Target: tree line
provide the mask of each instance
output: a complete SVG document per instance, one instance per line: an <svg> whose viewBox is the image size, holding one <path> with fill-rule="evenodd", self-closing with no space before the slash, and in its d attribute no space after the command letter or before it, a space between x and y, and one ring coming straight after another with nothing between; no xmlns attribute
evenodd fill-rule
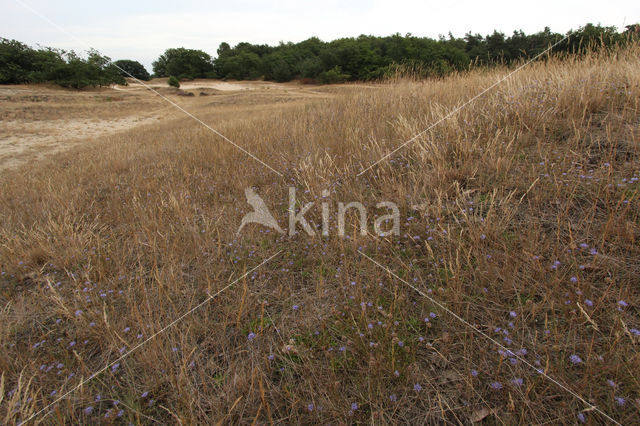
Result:
<svg viewBox="0 0 640 426"><path fill-rule="evenodd" d="M47 82L54 83L64 87L79 88L90 86L105 86L115 83L125 84L126 83L121 73L108 57L104 57L94 50L89 51L85 59L72 51L68 52L59 49L47 48L34 49L21 42L0 38L0 84L42 83Z"/></svg>
<svg viewBox="0 0 640 426"><path fill-rule="evenodd" d="M547 27L542 31L528 35L521 31L515 31L510 37L498 31L486 36L468 33L462 38L456 38L451 35L437 39L396 34L387 37L361 36L354 38L343 38L328 42L313 38L297 43L281 43L277 46L259 45L240 43L232 48L228 43L221 43L217 51L217 56L199 77L209 77L240 80L261 78L282 82L300 78L323 83L335 83L345 81L367 81L388 77L400 69L408 69L421 77L442 76L454 71L466 70L471 65L511 64L516 61L533 57L564 38L563 34L553 32ZM628 42L633 35L637 36L639 26L629 26L621 33L614 27L588 24L576 31L571 31L571 36L556 46L554 52L579 53L591 48L608 47ZM187 72L183 75L179 72L172 73L179 77L197 77ZM154 63L154 73L159 74L162 70L156 69Z"/></svg>
<svg viewBox="0 0 640 426"><path fill-rule="evenodd" d="M534 57L555 43L554 52L562 54L580 54L592 48L607 48L637 41L640 34L640 24L630 25L618 32L617 27L588 24L570 33L568 38L547 28L542 31L528 35L518 30L509 36L497 31L485 36L469 32L460 39L450 34L437 39L396 34L384 37L362 35L355 38L343 38L327 42L313 37L298 43L281 43L277 46L259 45L243 42L231 47L226 41L220 44L215 58L203 51L183 48L169 48L152 64L154 77L175 77L179 80L203 78L246 80L261 79L282 82L299 79L305 82L334 83L383 79L403 70L408 70L420 77L441 77L453 71L465 70L472 66L492 66L498 64L508 64ZM126 84L124 77L133 76L143 81L151 78L144 66L135 60L120 60L115 62L93 50L84 59L75 53L49 48L35 49L17 41L0 38L0 84L52 82L65 87L80 88L88 86L104 86L116 83Z"/></svg>

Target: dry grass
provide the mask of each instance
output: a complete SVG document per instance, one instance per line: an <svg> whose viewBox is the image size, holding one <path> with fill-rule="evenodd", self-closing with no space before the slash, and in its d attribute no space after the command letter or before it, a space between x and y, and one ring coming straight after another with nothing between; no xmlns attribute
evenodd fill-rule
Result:
<svg viewBox="0 0 640 426"><path fill-rule="evenodd" d="M357 253L360 249L593 403L622 424L634 423L640 406L638 341L640 297L639 104L640 95L639 50L635 47L609 55L597 54L567 62L551 60L532 65L360 178L354 175L507 72L499 69L426 82L400 81L374 88L307 89L323 96L295 96L294 100L249 93L217 105L211 96L191 105L198 116L284 174L282 179L185 117L103 138L25 167L2 171L0 201L1 377L0 420L7 425L26 419L78 383L273 254L283 253L91 381L31 421L50 423L341 423L467 423L482 418L493 424L574 424L580 415L595 425L606 420L536 372L478 335ZM243 188L253 186L285 225L289 184L309 201L320 200L322 189L331 188L332 237L283 237L254 225L235 235L247 207ZM348 238L338 238L335 228L336 201L363 201L374 213L377 201L396 201L403 212L400 238L361 237L352 221ZM317 204L306 217L320 225L320 208Z"/></svg>

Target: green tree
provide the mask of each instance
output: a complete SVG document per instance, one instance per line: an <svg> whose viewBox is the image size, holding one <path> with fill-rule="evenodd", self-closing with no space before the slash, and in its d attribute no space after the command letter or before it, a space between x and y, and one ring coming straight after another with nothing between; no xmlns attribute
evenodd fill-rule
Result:
<svg viewBox="0 0 640 426"><path fill-rule="evenodd" d="M168 79L168 85L179 89L180 85L179 79L172 75Z"/></svg>
<svg viewBox="0 0 640 426"><path fill-rule="evenodd" d="M213 76L213 62L211 56L200 50L182 48L176 48L168 49L152 64L154 73L157 77L166 77L174 75L181 79L207 78Z"/></svg>
<svg viewBox="0 0 640 426"><path fill-rule="evenodd" d="M146 81L150 79L150 75L144 66L138 61L130 60L124 59L126 60L119 60L113 63L119 68L120 74L123 77L133 77L140 80Z"/></svg>
<svg viewBox="0 0 640 426"><path fill-rule="evenodd" d="M274 80L278 82L284 82L292 80L295 76L293 65L294 60L283 53L277 51L264 56L262 60L263 74L265 79L270 80Z"/></svg>

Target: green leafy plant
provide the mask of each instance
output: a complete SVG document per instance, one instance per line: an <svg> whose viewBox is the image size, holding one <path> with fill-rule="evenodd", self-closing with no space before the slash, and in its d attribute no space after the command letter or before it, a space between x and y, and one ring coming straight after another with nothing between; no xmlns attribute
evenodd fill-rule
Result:
<svg viewBox="0 0 640 426"><path fill-rule="evenodd" d="M177 77L176 77L172 75L172 76L169 77L168 81L168 85L173 87L178 88L180 87L180 83Z"/></svg>

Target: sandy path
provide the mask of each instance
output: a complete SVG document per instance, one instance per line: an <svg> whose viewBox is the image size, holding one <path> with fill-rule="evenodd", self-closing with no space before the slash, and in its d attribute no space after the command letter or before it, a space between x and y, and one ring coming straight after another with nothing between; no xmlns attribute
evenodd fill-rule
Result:
<svg viewBox="0 0 640 426"><path fill-rule="evenodd" d="M247 90L272 89L297 88L294 84L287 85L261 81L232 82L212 80L194 80L192 81L182 82L179 89L186 90L211 89L224 92L232 91ZM128 91L146 89L143 85L131 80L128 86L116 85L111 87L118 91ZM144 83L144 85L156 89L169 87L165 79L155 79Z"/></svg>
<svg viewBox="0 0 640 426"><path fill-rule="evenodd" d="M113 134L147 124L151 124L158 121L160 116L149 116L145 117L130 117L110 119L80 119L46 120L28 123L18 122L3 122L3 134L5 131L11 134L0 137L0 169L16 166L32 160L38 160L56 152L68 149L76 144L82 143L94 138Z"/></svg>
<svg viewBox="0 0 640 426"><path fill-rule="evenodd" d="M102 89L83 91L74 91L35 85L0 86L0 170L40 159L97 137L105 136L155 122L167 114L168 108L166 103L150 95L134 94L119 95L116 91L109 89Z"/></svg>

